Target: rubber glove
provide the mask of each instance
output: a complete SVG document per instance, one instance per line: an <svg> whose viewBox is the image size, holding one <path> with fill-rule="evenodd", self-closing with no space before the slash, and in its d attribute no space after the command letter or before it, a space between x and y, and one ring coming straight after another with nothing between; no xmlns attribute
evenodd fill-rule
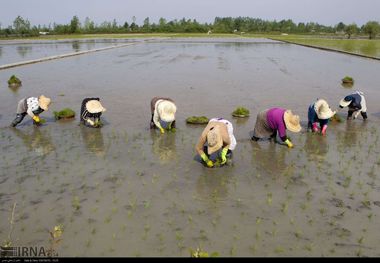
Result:
<svg viewBox="0 0 380 263"><path fill-rule="evenodd" d="M313 133L314 132L318 132L319 130L317 124L317 122L314 122L312 126Z"/></svg>
<svg viewBox="0 0 380 263"><path fill-rule="evenodd" d="M324 125L321 132L323 136L326 136L327 125Z"/></svg>
<svg viewBox="0 0 380 263"><path fill-rule="evenodd" d="M286 143L289 148L293 148L294 146L290 140L288 139L286 139L285 143L285 145Z"/></svg>
<svg viewBox="0 0 380 263"><path fill-rule="evenodd" d="M223 148L222 152L221 153L221 157L222 161L221 164L225 164L227 160L226 156L228 151L228 148Z"/></svg>
<svg viewBox="0 0 380 263"><path fill-rule="evenodd" d="M164 134L165 132L165 131L161 126L160 129L161 134Z"/></svg>
<svg viewBox="0 0 380 263"><path fill-rule="evenodd" d="M37 124L38 122L39 124L40 120L39 116L35 115L34 114L33 119Z"/></svg>
<svg viewBox="0 0 380 263"><path fill-rule="evenodd" d="M214 165L212 161L210 160L209 159L205 153L204 152L201 156L202 160L206 163L209 168L213 167L213 165Z"/></svg>
<svg viewBox="0 0 380 263"><path fill-rule="evenodd" d="M93 123L95 122L90 119L85 120L91 125L94 126L95 123Z"/></svg>

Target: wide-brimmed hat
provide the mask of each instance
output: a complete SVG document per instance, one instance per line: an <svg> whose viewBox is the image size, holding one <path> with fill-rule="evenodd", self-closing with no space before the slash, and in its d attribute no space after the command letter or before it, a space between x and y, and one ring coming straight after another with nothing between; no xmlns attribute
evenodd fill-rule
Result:
<svg viewBox="0 0 380 263"><path fill-rule="evenodd" d="M173 102L166 100L162 101L157 105L158 109L157 109L161 120L165 121L166 122L171 122L175 120L176 106Z"/></svg>
<svg viewBox="0 0 380 263"><path fill-rule="evenodd" d="M340 99L339 105L344 108L345 107L346 107L350 104L353 99L351 96L346 96L346 97L341 100Z"/></svg>
<svg viewBox="0 0 380 263"><path fill-rule="evenodd" d="M319 99L314 105L315 112L317 113L318 118L323 120L328 119L335 115L336 111L332 111L326 101L322 99Z"/></svg>
<svg viewBox="0 0 380 263"><path fill-rule="evenodd" d="M219 126L216 126L207 133L208 154L210 155L215 152L219 150L223 145L223 141L220 128Z"/></svg>
<svg viewBox="0 0 380 263"><path fill-rule="evenodd" d="M294 115L291 111L292 110L286 110L284 114L284 121L287 129L293 132L297 132L296 133L300 132L302 128L300 124L300 119L298 115Z"/></svg>
<svg viewBox="0 0 380 263"><path fill-rule="evenodd" d="M91 100L86 103L86 108L88 112L93 113L99 113L104 112L106 111L106 107L105 109L101 104L100 101L96 100Z"/></svg>
<svg viewBox="0 0 380 263"><path fill-rule="evenodd" d="M38 100L39 104L39 107L45 111L47 111L49 106L51 102L51 99L46 97L43 95L41 95Z"/></svg>

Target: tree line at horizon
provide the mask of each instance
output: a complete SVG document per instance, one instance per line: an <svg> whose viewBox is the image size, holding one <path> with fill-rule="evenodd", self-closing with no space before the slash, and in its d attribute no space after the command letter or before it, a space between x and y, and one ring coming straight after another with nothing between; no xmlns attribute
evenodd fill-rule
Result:
<svg viewBox="0 0 380 263"><path fill-rule="evenodd" d="M380 31L380 25L378 21L369 21L360 27L354 23L347 25L341 22L334 26L327 26L312 22L295 24L291 19L278 21L274 20L273 21L247 17L216 17L213 23L200 23L193 19L185 19L168 21L164 18L160 18L158 23L151 23L149 17L145 18L142 25L138 25L134 16L131 23L126 22L120 26L115 19L111 22L107 21L97 24L88 17L82 22L79 20L78 16L74 16L68 24L58 24L54 23L48 26L44 25L32 26L28 19L17 15L12 25L2 29L0 23L0 37L10 37L17 36L21 37L30 36L39 36L41 32L60 35L65 34L86 34L109 33L211 33L282 33L303 34L328 33L332 34L336 33L345 34L349 39L354 34L368 35L370 39L374 39Z"/></svg>

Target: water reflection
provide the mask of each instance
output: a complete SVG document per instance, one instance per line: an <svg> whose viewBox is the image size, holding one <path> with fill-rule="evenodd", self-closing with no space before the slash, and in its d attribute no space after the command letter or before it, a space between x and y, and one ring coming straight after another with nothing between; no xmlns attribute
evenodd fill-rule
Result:
<svg viewBox="0 0 380 263"><path fill-rule="evenodd" d="M341 86L348 89L353 88L354 84L352 83L341 83Z"/></svg>
<svg viewBox="0 0 380 263"><path fill-rule="evenodd" d="M313 161L318 160L322 161L325 160L327 152L328 152L328 146L327 137L325 136L321 136L320 134L312 133L307 133L305 142L304 149L308 157L309 161Z"/></svg>
<svg viewBox="0 0 380 263"><path fill-rule="evenodd" d="M358 119L360 120L351 120L345 121L345 129L337 134L338 145L344 149L345 149L356 146L358 142L358 135L364 133L362 132L367 130L366 126L368 122Z"/></svg>
<svg viewBox="0 0 380 263"><path fill-rule="evenodd" d="M203 200L209 200L214 206L219 201L225 200L228 196L228 185L232 175L226 173L222 174L215 174L210 171L210 172L199 176L196 185L196 189L199 196ZM211 170L214 171L216 170Z"/></svg>
<svg viewBox="0 0 380 263"><path fill-rule="evenodd" d="M278 144L272 141L268 142L252 142L253 152L252 158L252 162L256 164L262 172L266 173L272 176L279 176L283 174L288 167L285 160L286 153L288 152L286 147Z"/></svg>
<svg viewBox="0 0 380 263"><path fill-rule="evenodd" d="M23 46L17 46L17 52L20 56L24 58L26 55L32 52L32 46L30 45L25 46L27 45Z"/></svg>
<svg viewBox="0 0 380 263"><path fill-rule="evenodd" d="M93 153L99 157L104 156L105 152L105 148L103 136L101 129L99 129L89 128L81 125L80 127L83 140L88 151Z"/></svg>
<svg viewBox="0 0 380 263"><path fill-rule="evenodd" d="M155 130L151 130L150 133L152 141L152 148L153 152L158 158L161 164L169 163L170 162L177 159L176 139L176 137L175 133L167 132L163 135L159 133Z"/></svg>
<svg viewBox="0 0 380 263"><path fill-rule="evenodd" d="M49 133L48 135L46 130L41 130L41 128L35 127L34 126L31 134L30 134L23 131L19 129L11 128L14 134L21 139L26 147L31 151L35 153L40 156L44 156L55 150L55 147L51 141L51 139Z"/></svg>
<svg viewBox="0 0 380 263"><path fill-rule="evenodd" d="M94 40L89 40L85 42L86 44L87 51L88 50L90 50L95 48L95 44L96 44Z"/></svg>
<svg viewBox="0 0 380 263"><path fill-rule="evenodd" d="M72 44L72 48L74 51L75 52L79 52L80 50L80 42L78 41L73 41Z"/></svg>

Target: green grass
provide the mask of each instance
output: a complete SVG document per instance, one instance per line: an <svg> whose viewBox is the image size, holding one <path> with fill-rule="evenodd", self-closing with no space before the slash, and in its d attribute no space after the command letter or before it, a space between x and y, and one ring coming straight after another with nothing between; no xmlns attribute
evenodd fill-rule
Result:
<svg viewBox="0 0 380 263"><path fill-rule="evenodd" d="M299 44L332 49L346 52L368 56L373 57L380 58L380 39L373 40L365 39L342 39L322 37L315 36L295 35L290 35L288 36L269 36L274 39L287 41Z"/></svg>

